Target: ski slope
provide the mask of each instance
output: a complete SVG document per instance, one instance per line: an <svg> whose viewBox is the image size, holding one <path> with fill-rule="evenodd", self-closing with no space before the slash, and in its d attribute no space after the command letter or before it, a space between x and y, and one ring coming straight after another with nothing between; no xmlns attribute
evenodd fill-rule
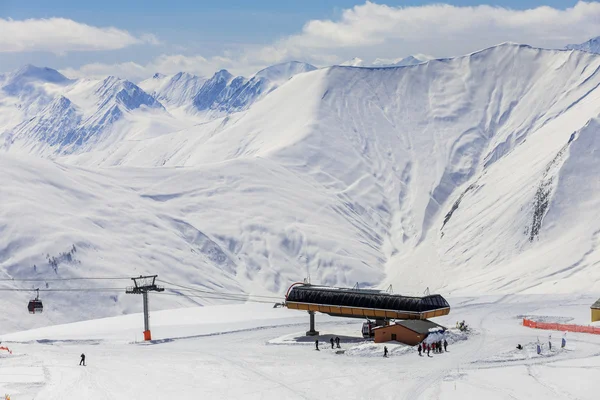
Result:
<svg viewBox="0 0 600 400"><path fill-rule="evenodd" d="M473 330L467 335L450 334L448 353L419 357L414 347L388 343L390 356L383 359L383 345L364 341L359 335L361 322L317 316L317 327L320 331L321 351L315 352L313 340L300 340L307 326L306 314L283 309L273 309L268 305L215 306L152 313L154 342L138 342L134 332L143 322L139 314L26 331L3 336L3 343L13 350L13 355L0 355L0 392L10 394L12 399L99 399L164 398L191 399L213 397L259 399L359 399L372 398L395 399L462 399L469 398L504 399L595 399L595 373L600 364L600 336L568 333L566 348L560 349L561 333L552 332L553 349L548 348L548 332L529 329L520 325L521 315L580 315L588 306L590 298L567 296L491 296L451 299L452 314L437 321L452 326L457 319L465 319ZM332 335L341 337L342 355L330 349L328 341ZM85 353L87 366L78 366L80 353ZM536 355L535 347L538 340L542 343L542 355ZM518 342L525 347L520 351L515 348Z"/></svg>

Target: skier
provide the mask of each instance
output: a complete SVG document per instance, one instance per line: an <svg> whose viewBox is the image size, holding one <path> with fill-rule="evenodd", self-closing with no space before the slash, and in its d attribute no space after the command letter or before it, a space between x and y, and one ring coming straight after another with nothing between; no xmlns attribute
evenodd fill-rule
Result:
<svg viewBox="0 0 600 400"><path fill-rule="evenodd" d="M340 338L336 336L335 340L336 346L337 348L341 348L340 345Z"/></svg>
<svg viewBox="0 0 600 400"><path fill-rule="evenodd" d="M320 351L319 348L319 342L317 338L315 341L316 350L319 351Z"/></svg>
<svg viewBox="0 0 600 400"><path fill-rule="evenodd" d="M448 344L445 338L443 342L444 350L445 351L447 351L447 346Z"/></svg>
<svg viewBox="0 0 600 400"><path fill-rule="evenodd" d="M422 356L422 348L421 343L419 343L418 348L419 357L420 356Z"/></svg>
<svg viewBox="0 0 600 400"><path fill-rule="evenodd" d="M79 365L81 366L81 365L85 366L85 354L82 353L80 357L81 357L81 360Z"/></svg>
<svg viewBox="0 0 600 400"><path fill-rule="evenodd" d="M566 333L565 336L563 336L561 343L561 348L563 348L564 349L566 345Z"/></svg>
<svg viewBox="0 0 600 400"><path fill-rule="evenodd" d="M424 345L426 346L428 358L430 355L430 350L431 348L429 344Z"/></svg>
<svg viewBox="0 0 600 400"><path fill-rule="evenodd" d="M550 352L552 350L551 335L552 334L549 334L548 340L549 346L549 348Z"/></svg>
<svg viewBox="0 0 600 400"><path fill-rule="evenodd" d="M437 344L438 352L441 353L443 352L442 347L442 343L440 340Z"/></svg>
<svg viewBox="0 0 600 400"><path fill-rule="evenodd" d="M384 357L386 357L387 359L388 355L388 351L387 346L384 346Z"/></svg>
<svg viewBox="0 0 600 400"><path fill-rule="evenodd" d="M541 347L539 343L537 345L537 354L540 355L541 353Z"/></svg>
<svg viewBox="0 0 600 400"><path fill-rule="evenodd" d="M331 348L334 349L334 338L332 337L330 338Z"/></svg>
<svg viewBox="0 0 600 400"><path fill-rule="evenodd" d="M518 344L516 348L520 350L524 349L522 348L524 347L520 344Z"/></svg>

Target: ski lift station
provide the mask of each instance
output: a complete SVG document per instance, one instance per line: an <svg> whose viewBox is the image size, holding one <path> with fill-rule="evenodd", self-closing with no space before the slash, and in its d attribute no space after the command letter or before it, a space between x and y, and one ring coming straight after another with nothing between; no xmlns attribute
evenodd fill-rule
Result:
<svg viewBox="0 0 600 400"><path fill-rule="evenodd" d="M450 304L439 294L428 295L423 297L413 297L394 294L378 290L351 288L340 288L314 285L303 283L294 283L287 291L285 305L288 309L294 309L308 312L310 317L310 329L305 333L310 336L315 336L320 333L315 330L314 313L318 312L338 317L359 318L368 320L363 324L363 337L375 337L376 326L388 326L390 320L422 320L423 330L425 325L439 327L439 325L432 323L427 319L450 314ZM393 339L390 332L389 340L396 340L401 341L412 334L406 333L400 334L396 332ZM405 343L409 344L415 339L410 339Z"/></svg>

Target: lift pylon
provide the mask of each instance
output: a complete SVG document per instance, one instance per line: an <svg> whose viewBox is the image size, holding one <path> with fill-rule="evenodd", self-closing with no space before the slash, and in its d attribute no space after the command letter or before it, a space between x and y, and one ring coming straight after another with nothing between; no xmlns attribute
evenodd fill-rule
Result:
<svg viewBox="0 0 600 400"><path fill-rule="evenodd" d="M136 278L131 278L134 282L134 286L126 288L126 294L142 294L143 298L144 324L144 340L151 340L151 334L149 324L149 311L148 292L153 291L160 292L164 291L164 288L156 285L155 281L158 275L144 276L140 276Z"/></svg>

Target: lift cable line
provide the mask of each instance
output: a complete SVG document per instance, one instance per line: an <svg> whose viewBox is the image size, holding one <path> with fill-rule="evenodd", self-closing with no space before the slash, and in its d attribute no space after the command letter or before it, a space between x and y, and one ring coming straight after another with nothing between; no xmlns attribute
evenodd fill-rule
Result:
<svg viewBox="0 0 600 400"><path fill-rule="evenodd" d="M168 293L165 292L158 295L161 296L179 296L189 298L211 299L220 300L238 301L243 302L259 303L268 304L273 304L273 301L260 300L244 299L229 299L221 297L214 297L202 295L198 295L178 293Z"/></svg>
<svg viewBox="0 0 600 400"><path fill-rule="evenodd" d="M257 295L242 293L237 294L233 293L225 292L211 291L207 291L192 289L187 289L175 288L165 287L170 290L175 290L185 292L189 292L205 294L214 295L218 295L226 297L228 296L235 297L248 297L265 299L272 300L280 300L284 296L271 296Z"/></svg>
<svg viewBox="0 0 600 400"><path fill-rule="evenodd" d="M274 298L263 298L259 296L257 297L251 295L243 294L238 295L228 294L224 294L217 292L199 292L192 290L183 289L175 288L170 288L168 287L165 289L176 294L187 295L195 295L199 297L216 298L220 298L226 300L248 301L255 300L259 300L267 302L271 302L282 299L280 297Z"/></svg>
<svg viewBox="0 0 600 400"><path fill-rule="evenodd" d="M188 298L198 298L208 300L221 300L225 301L273 304L274 300L280 300L281 297L205 290L157 279L157 275L151 275L129 278L134 281L134 286L130 286L125 289L126 294L142 294L143 298L144 328L144 340L151 340L151 333L149 325L149 307L148 296L149 292L157 292L158 294ZM90 293L113 292L122 292L123 288L111 287L72 287L44 288L0 287L0 292L36 292L36 297L28 302L28 309L31 314L43 312L43 305L39 296L39 292L85 292ZM0 283L5 282L41 282L56 281L60 282L94 280L121 280L126 278L118 277L78 277L78 278L18 279L0 279ZM157 286L157 281L165 283L173 287ZM170 293L165 293L166 289Z"/></svg>
<svg viewBox="0 0 600 400"><path fill-rule="evenodd" d="M239 293L223 292L200 289L188 286L180 285L172 282L164 281L166 280L157 279L158 282L161 282L166 284L175 286L180 288L198 292L202 293L215 294L225 295L240 296L247 296L260 298L277 299L281 299L282 296L272 296L258 295Z"/></svg>
<svg viewBox="0 0 600 400"><path fill-rule="evenodd" d="M164 295L169 295L190 298L201 298L205 299L257 303L272 304L274 300L262 299L254 299L245 295L241 295L237 296L230 294L225 295L218 292L195 293L191 290L182 290L182 289L166 287L164 291L169 291L169 293L165 292L159 294ZM88 292L103 293L122 292L124 288L66 288L48 289L26 288L0 288L0 291L17 292Z"/></svg>
<svg viewBox="0 0 600 400"><path fill-rule="evenodd" d="M173 294L188 295L184 292L199 293L196 297L203 297L218 298L226 300L233 300L250 301L254 298L274 299L278 300L282 297L268 296L263 296L242 294L238 294L221 292L205 291L194 289L182 289L175 287L164 287L164 289L169 291L178 292ZM45 292L123 292L123 287L101 288L92 287L86 288L79 287L77 288L43 288L39 289L35 288L0 288L0 291L30 292L34 291ZM264 301L270 303L273 301Z"/></svg>
<svg viewBox="0 0 600 400"><path fill-rule="evenodd" d="M87 280L128 280L132 278L126 277L73 277L71 278L22 278L24 279L18 278L4 278L0 279L0 282L37 282L64 281Z"/></svg>
<svg viewBox="0 0 600 400"><path fill-rule="evenodd" d="M18 291L29 292L33 291L46 292L87 292L94 291L111 292L115 291L122 292L123 288L55 288L57 289L51 288L44 289L30 288L0 288L0 291Z"/></svg>

